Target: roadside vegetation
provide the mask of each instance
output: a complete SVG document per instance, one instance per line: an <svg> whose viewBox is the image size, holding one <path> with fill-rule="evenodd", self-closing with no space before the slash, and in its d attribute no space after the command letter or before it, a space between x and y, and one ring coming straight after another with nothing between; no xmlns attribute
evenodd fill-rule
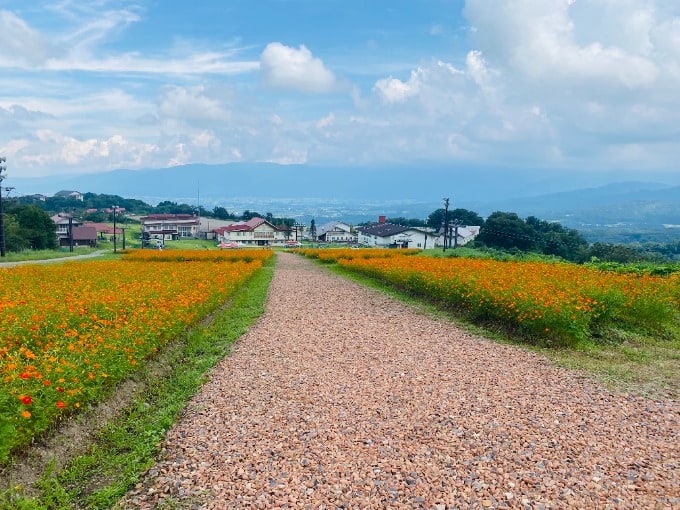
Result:
<svg viewBox="0 0 680 510"><path fill-rule="evenodd" d="M227 353L231 345L262 312L273 265L271 250L240 250L236 252L174 250L170 252L145 250L124 255L122 260L72 263L67 266L30 266L1 271L3 299L0 350L1 395L0 404L0 472L3 485L0 489L0 508L109 508L136 480L158 452L158 442L185 403L203 382L206 371ZM99 405L108 405L122 393L130 393L121 409L99 430L82 432L83 437L94 434L95 439L72 459L60 458L58 446L54 465L37 466L29 445L37 441L48 444L58 437L61 429L81 423L88 428L87 414L97 415ZM36 490L30 475L39 478Z"/></svg>
<svg viewBox="0 0 680 510"><path fill-rule="evenodd" d="M67 258L73 256L89 254L98 251L98 248L82 247L74 247L74 251L70 252L68 248L45 250L31 250L29 249L16 252L8 252L4 258L0 258L0 263L7 262L15 262L39 260L48 260L62 258Z"/></svg>
<svg viewBox="0 0 680 510"><path fill-rule="evenodd" d="M672 264L661 267L656 271L649 265L606 265L604 270L596 264L578 265L538 255L514 258L506 254L494 259L489 252L478 252L472 249L441 251L433 250L409 256L399 250L306 250L298 252L326 263L335 263L338 271L391 288L411 299L425 301L474 328L481 328L482 334L539 350L562 365L599 375L608 384L646 395L678 397L680 385L680 270Z"/></svg>

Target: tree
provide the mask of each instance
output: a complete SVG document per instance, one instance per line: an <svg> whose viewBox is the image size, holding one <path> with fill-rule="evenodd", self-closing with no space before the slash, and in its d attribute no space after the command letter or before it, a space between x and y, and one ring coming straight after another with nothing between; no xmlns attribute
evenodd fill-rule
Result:
<svg viewBox="0 0 680 510"><path fill-rule="evenodd" d="M531 251L538 246L537 239L532 228L515 213L496 211L489 216L481 229L476 241L484 244L489 247L501 249L517 249L523 251Z"/></svg>
<svg viewBox="0 0 680 510"><path fill-rule="evenodd" d="M462 208L457 208L449 211L448 216L450 221L458 220L459 224L465 226L484 226L484 220L478 213ZM443 207L432 212L428 217L427 222L427 226L434 229L438 229L444 226L443 225L445 220L445 210Z"/></svg>
<svg viewBox="0 0 680 510"><path fill-rule="evenodd" d="M476 212L461 208L457 208L449 211L449 217L450 221L458 221L460 225L467 226L480 226L480 227L484 225L484 219L478 214Z"/></svg>
<svg viewBox="0 0 680 510"><path fill-rule="evenodd" d="M311 219L309 233L311 239L314 243L317 239L317 232L315 219Z"/></svg>
<svg viewBox="0 0 680 510"><path fill-rule="evenodd" d="M9 226L9 234L6 244L9 251L19 251L23 249L33 249L37 250L57 248L56 225L44 211L35 205L14 205L7 208L6 215L7 223Z"/></svg>
<svg viewBox="0 0 680 510"><path fill-rule="evenodd" d="M428 217L427 222L427 226L433 229L437 230L443 227L445 219L445 210L443 207L432 212Z"/></svg>
<svg viewBox="0 0 680 510"><path fill-rule="evenodd" d="M232 218L232 217L228 212L226 208L218 206L215 206L212 213L215 218L222 220L227 220Z"/></svg>
<svg viewBox="0 0 680 510"><path fill-rule="evenodd" d="M517 214L505 212L494 212L484 223L475 242L497 249L510 250L531 251L543 254L557 256L569 261L580 262L587 258L588 242L577 230L567 228L556 222L550 222L530 216L525 220L520 219Z"/></svg>
<svg viewBox="0 0 680 510"><path fill-rule="evenodd" d="M415 218L395 217L397 218L387 218L386 222L398 225L412 227L422 227L426 226L426 222L423 220Z"/></svg>
<svg viewBox="0 0 680 510"><path fill-rule="evenodd" d="M5 213L4 224L5 245L7 252L18 252L30 248L28 240L23 237L21 233L21 229L15 217Z"/></svg>
<svg viewBox="0 0 680 510"><path fill-rule="evenodd" d="M241 216L242 221L247 221L255 217L263 217L259 213L255 211L251 211L246 209L247 210L244 210Z"/></svg>
<svg viewBox="0 0 680 510"><path fill-rule="evenodd" d="M106 214L103 210L98 210L95 212L85 212L81 214L81 218L85 221L98 222L104 222L109 220L110 214Z"/></svg>
<svg viewBox="0 0 680 510"><path fill-rule="evenodd" d="M161 214L194 214L196 209L192 206L184 203L180 204L170 201L161 201L154 209L154 213Z"/></svg>
<svg viewBox="0 0 680 510"><path fill-rule="evenodd" d="M622 263L641 262L649 259L645 255L634 249L627 246L607 243L595 243L590 248L588 253L591 258L594 257L602 261Z"/></svg>

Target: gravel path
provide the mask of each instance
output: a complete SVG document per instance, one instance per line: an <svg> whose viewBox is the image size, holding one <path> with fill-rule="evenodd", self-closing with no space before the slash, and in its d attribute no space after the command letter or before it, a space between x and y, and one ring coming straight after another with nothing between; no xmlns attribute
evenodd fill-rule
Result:
<svg viewBox="0 0 680 510"><path fill-rule="evenodd" d="M148 472L143 481L119 503L122 508L377 508L425 508L438 510L456 508L680 508L680 404L612 394L570 372L552 367L537 355L472 336L449 324L418 313L408 306L336 276L296 255L280 252L265 314L212 373L211 379L189 405L181 421L167 434L163 459Z"/></svg>

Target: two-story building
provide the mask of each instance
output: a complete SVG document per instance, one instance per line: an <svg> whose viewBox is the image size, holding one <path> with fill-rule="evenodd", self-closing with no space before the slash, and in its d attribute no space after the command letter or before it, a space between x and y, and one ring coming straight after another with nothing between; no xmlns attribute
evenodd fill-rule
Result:
<svg viewBox="0 0 680 510"><path fill-rule="evenodd" d="M59 246L69 246L70 242L70 229L82 226L83 222L79 218L73 217L66 213L59 213L59 214L52 216L51 219L56 225L56 235Z"/></svg>
<svg viewBox="0 0 680 510"><path fill-rule="evenodd" d="M288 229L274 225L262 218L255 217L245 222L239 222L212 230L214 231L217 242L229 244L233 242L239 245L250 246L260 246L283 245L290 235Z"/></svg>
<svg viewBox="0 0 680 510"><path fill-rule="evenodd" d="M345 223L337 221L332 221L319 227L317 231L317 239L319 242L334 243L357 243L357 234L353 232L353 230L351 226Z"/></svg>
<svg viewBox="0 0 680 510"><path fill-rule="evenodd" d="M75 199L73 200L83 201L84 197L83 194L77 191L69 190L62 190L54 194L54 197L58 198Z"/></svg>
<svg viewBox="0 0 680 510"><path fill-rule="evenodd" d="M198 233L200 224L200 220L196 215L188 214L151 214L140 218L142 234L148 234L149 238L163 241L168 240L176 240L182 238L198 237Z"/></svg>

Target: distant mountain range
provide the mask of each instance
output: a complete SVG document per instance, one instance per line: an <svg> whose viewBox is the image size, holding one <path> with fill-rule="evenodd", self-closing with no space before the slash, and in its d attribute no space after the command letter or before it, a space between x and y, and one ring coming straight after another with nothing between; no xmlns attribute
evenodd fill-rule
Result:
<svg viewBox="0 0 680 510"><path fill-rule="evenodd" d="M441 165L374 167L326 167L307 165L292 165L232 163L221 165L187 165L160 169L126 170L63 177L55 176L40 179L8 178L4 183L23 195L37 193L51 195L61 190L101 193L140 199L152 204L165 200L201 205L209 210L218 205L240 212L246 209L308 219L315 217L317 222L338 218L354 222L376 219L378 214L424 219L435 209L442 207L442 197L449 197L453 208L461 207L474 210L484 217L494 211L516 212L523 217L533 215L542 219L559 221L567 226L580 229L616 224L624 224L641 228L662 228L666 225L680 225L680 174L644 174L645 181L639 181L640 173L509 170Z"/></svg>
<svg viewBox="0 0 680 510"><path fill-rule="evenodd" d="M621 182L598 187L526 198L520 202L516 200L507 200L496 203L500 210L511 210L523 215L531 214L541 218L555 220L574 227L620 224L647 226L680 225L680 186L669 186L656 183L634 182Z"/></svg>

